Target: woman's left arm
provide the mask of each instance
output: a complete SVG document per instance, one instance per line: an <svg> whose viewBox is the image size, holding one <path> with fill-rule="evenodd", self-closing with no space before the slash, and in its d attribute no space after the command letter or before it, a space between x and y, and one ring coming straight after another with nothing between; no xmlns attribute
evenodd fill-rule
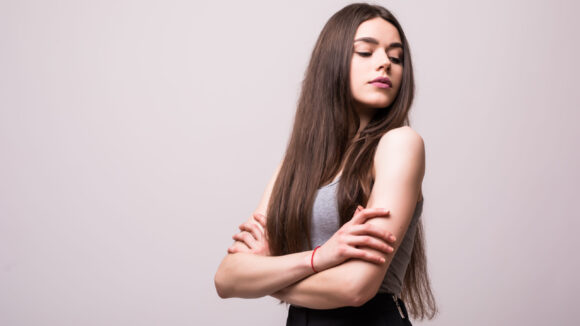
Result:
<svg viewBox="0 0 580 326"><path fill-rule="evenodd" d="M372 249L363 248L385 258L385 263L379 265L356 259L312 275L272 295L272 296L289 303L305 307L317 309L328 309L345 306L360 306L376 295L392 259L403 239L412 218L419 194L425 170L425 153L423 140L419 134L409 127L401 127L388 132L380 139L374 158L375 182L366 208L379 207L389 208L391 214L387 217L375 218L366 221L394 234L397 240L392 246L396 250L389 255Z"/></svg>

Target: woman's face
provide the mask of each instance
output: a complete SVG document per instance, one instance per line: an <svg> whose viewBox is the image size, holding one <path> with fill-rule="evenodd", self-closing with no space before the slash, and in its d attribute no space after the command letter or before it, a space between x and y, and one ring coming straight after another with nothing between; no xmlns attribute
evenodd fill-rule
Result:
<svg viewBox="0 0 580 326"><path fill-rule="evenodd" d="M350 74L350 86L356 105L357 111L362 114L361 110L387 107L392 104L400 88L403 71L403 49L398 31L393 25L382 18L376 17L360 24L355 34L354 45L354 51L351 63Z"/></svg>

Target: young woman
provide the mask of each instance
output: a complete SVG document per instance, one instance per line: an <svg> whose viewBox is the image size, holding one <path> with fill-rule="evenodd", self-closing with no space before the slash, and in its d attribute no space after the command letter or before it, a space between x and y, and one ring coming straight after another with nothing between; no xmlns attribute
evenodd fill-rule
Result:
<svg viewBox="0 0 580 326"><path fill-rule="evenodd" d="M254 298L269 295L291 304L286 325L410 325L407 303L414 318L433 318L437 310L428 279L420 216L423 204L421 188L425 167L424 143L419 134L409 127L408 116L414 94L414 80L409 46L399 23L389 11L379 6L364 4L351 4L334 14L325 25L316 43L303 83L292 134L283 160L271 179L255 212L234 237L236 241L229 249L215 276L215 286L220 297Z"/></svg>

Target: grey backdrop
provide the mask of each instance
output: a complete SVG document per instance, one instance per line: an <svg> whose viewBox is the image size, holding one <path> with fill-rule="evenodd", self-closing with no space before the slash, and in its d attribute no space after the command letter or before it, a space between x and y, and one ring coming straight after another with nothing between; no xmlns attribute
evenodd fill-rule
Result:
<svg viewBox="0 0 580 326"><path fill-rule="evenodd" d="M349 1L96 1L0 1L0 325L282 325L287 311L273 299L220 299L214 290L213 275L237 227L253 211L288 139L300 85L314 42L326 20ZM580 323L576 309L579 284L577 188L580 181L578 144L580 52L577 16L580 6L575 1L448 1L382 1L400 20L411 43L417 82L417 96L412 112L412 126L424 137L427 154L424 215L431 280L441 311L437 319L415 325L570 325Z"/></svg>

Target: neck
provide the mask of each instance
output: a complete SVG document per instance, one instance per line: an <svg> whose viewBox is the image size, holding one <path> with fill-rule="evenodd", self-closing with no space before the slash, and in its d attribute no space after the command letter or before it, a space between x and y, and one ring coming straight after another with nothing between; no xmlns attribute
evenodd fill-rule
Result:
<svg viewBox="0 0 580 326"><path fill-rule="evenodd" d="M376 109L374 108L357 108L356 110L360 121L358 130L356 134L355 139L360 135L360 133L366 126L369 123L376 111Z"/></svg>

